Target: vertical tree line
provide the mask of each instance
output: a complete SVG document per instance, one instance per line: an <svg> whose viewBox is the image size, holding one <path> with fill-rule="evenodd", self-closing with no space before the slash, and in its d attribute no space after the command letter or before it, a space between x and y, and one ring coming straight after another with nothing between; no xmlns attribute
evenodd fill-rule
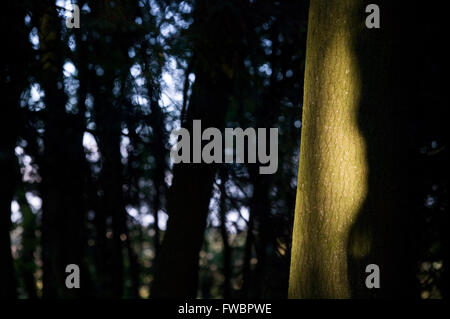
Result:
<svg viewBox="0 0 450 319"><path fill-rule="evenodd" d="M33 298L126 297L133 298L151 295L155 297L196 296L205 274L209 273L211 294L227 296L264 296L259 278L270 272L268 259L281 260L283 285L287 286L287 255L276 255L279 244L284 247L290 242L288 221L292 212L283 197L278 201L283 208L275 213L269 208L277 195L270 195L268 180L259 178L254 167L242 165L223 166L200 164L171 166L168 160L170 131L179 124L192 131L192 120L200 119L204 127L275 125L280 119L288 121L298 115L302 80L302 53L304 29L306 5L276 4L228 1L224 2L122 1L90 3L81 0L76 3L80 9L80 28L67 28L65 21L73 8L62 1L25 2L9 6L11 15L5 15L3 31L13 26L6 38L12 44L2 68L2 89L5 99L1 165L5 181L2 185L2 247L6 262L2 264L9 280L2 295ZM79 265L81 273L81 289L66 289L66 267L69 263ZM179 104L170 97L168 106L165 76L171 73L175 81L184 86ZM287 161L282 170L289 175L295 175L291 151L299 141L293 138L285 147ZM223 252L210 252L215 237L220 236ZM219 258L207 261L207 268L198 266L202 254ZM279 221L279 229L272 234L266 224ZM174 76L173 60L183 74ZM239 212L238 220L230 223L229 216ZM248 217L242 215L241 209L248 209ZM297 134L289 128L284 135ZM286 59L301 67L296 70ZM210 221L220 218L216 227Z"/></svg>

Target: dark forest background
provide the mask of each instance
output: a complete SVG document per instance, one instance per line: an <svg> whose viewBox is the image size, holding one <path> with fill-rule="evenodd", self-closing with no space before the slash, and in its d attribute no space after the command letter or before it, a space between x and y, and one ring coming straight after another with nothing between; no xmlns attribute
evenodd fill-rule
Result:
<svg viewBox="0 0 450 319"><path fill-rule="evenodd" d="M121 0L77 1L81 14L81 28L67 29L65 20L72 8L69 1L24 0L2 2L1 17L2 42L0 128L0 297L21 298L67 298L86 297L109 298L185 297L214 298L283 298L287 296L300 138L308 1L222 0ZM444 20L435 17L435 9L424 9L415 36L423 57L412 66L419 74L416 89L410 91L419 107L406 114L411 127L410 164L413 178L409 181L411 208L417 230L416 265L418 298L440 298L448 295L448 173L447 98L448 51L439 35ZM181 126L189 128L193 119L202 119L202 127L277 127L279 131L278 171L272 175L259 175L259 164L173 165L168 158L171 146L170 131ZM81 269L81 289L65 289L65 266L76 263Z"/></svg>

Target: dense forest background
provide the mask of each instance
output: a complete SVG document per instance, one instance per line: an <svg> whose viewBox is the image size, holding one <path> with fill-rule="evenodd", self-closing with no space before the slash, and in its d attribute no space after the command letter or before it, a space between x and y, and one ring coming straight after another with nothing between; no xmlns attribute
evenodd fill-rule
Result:
<svg viewBox="0 0 450 319"><path fill-rule="evenodd" d="M308 10L309 1L219 0L123 0L75 1L81 10L80 28L67 28L65 22L73 7L68 0L23 1L5 1L1 13L1 29L4 57L1 62L0 153L0 297L21 298L72 298L83 297L116 298L181 297L218 298L287 298L300 140ZM421 59L412 65L417 75L417 85L410 92L416 102L407 115L411 139L406 142L411 154L408 163L414 177L407 181L417 243L415 249L417 298L440 298L448 295L448 155L446 78L448 73L448 50L437 36L444 20L436 18L432 9L422 9L422 18L413 29ZM275 127L279 129L278 171L272 175L259 175L258 164L172 164L168 155L175 141L169 137L173 129L192 125L192 119L202 119L202 127ZM81 289L65 289L65 266L76 263L81 269Z"/></svg>

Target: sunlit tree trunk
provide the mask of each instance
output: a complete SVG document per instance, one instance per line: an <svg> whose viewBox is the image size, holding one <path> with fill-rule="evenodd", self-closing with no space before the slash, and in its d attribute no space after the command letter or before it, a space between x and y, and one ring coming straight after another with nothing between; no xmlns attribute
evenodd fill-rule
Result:
<svg viewBox="0 0 450 319"><path fill-rule="evenodd" d="M398 98L402 93L400 84L405 80L401 77L400 58L394 54L392 38L398 36L389 1L382 2L382 29L368 29L365 25L367 1L353 0L332 1L312 0L310 5L307 47L300 159L291 262L289 297L298 298L392 297L406 295L412 278L407 263L408 218L405 213L405 198L406 194L405 153L406 139L402 140L403 110L407 102ZM365 286L366 266L373 263L380 267L381 289L369 289Z"/></svg>

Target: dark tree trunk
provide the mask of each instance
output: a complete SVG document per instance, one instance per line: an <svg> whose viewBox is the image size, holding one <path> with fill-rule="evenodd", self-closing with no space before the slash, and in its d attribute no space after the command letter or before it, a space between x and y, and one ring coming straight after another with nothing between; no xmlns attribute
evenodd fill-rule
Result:
<svg viewBox="0 0 450 319"><path fill-rule="evenodd" d="M42 226L42 241L44 294L45 298L66 297L70 298L82 296L86 282L82 282L81 289L67 289L65 285L66 274L65 269L68 264L77 264L83 272L84 268L83 259L85 244L84 232L85 210L83 197L85 164L84 150L82 144L84 126L79 116L67 114L65 110L66 104L62 74L63 56L63 44L61 40L61 22L56 11L56 7L50 3L41 3L36 5L37 22L39 26L40 48L42 53L41 64L40 83L45 92L46 116L44 139L44 154L41 166L43 207Z"/></svg>
<svg viewBox="0 0 450 319"><path fill-rule="evenodd" d="M247 228L246 241L245 241L243 262L242 281L242 285L240 294L242 298L250 298L250 292L252 280L251 260L253 255L254 237L254 217L250 212L249 216L249 220Z"/></svg>
<svg viewBox="0 0 450 319"><path fill-rule="evenodd" d="M264 289L267 285L267 263L270 257L268 253L274 241L273 234L270 227L271 209L270 189L273 182L270 175L260 175L257 165L249 164L248 169L250 178L250 182L253 186L253 193L250 202L250 208L249 212L251 220L251 227L256 231L254 235L251 229L246 240L250 240L248 249L250 255L245 260L244 266L245 272L251 272L249 264L251 260L251 238L255 248L257 261L253 275L255 280L249 285L247 277L244 292L247 297L256 298L262 298L267 294ZM280 114L280 92L279 83L276 78L276 74L280 71L280 56L276 53L280 46L278 35L279 35L277 21L271 28L270 36L272 44L272 51L270 58L271 75L269 81L269 86L262 90L260 104L256 110L255 119L256 127L270 128L274 126Z"/></svg>
<svg viewBox="0 0 450 319"><path fill-rule="evenodd" d="M22 248L20 252L20 267L18 267L18 271L22 279L25 291L29 299L37 299L37 295L36 284L34 275L36 270L36 266L34 256L36 250L37 242L36 234L35 233L37 228L36 217L28 203L26 198L24 189L17 192L17 200L19 204L22 215L22 225L23 229L22 238Z"/></svg>
<svg viewBox="0 0 450 319"><path fill-rule="evenodd" d="M161 199L166 190L165 175L167 167L166 156L167 152L166 147L167 138L164 127L165 123L164 119L164 115L158 103L159 94L157 94L158 90L150 86L148 87L151 111L150 118L150 123L153 130L153 139L151 145L155 160L154 177L153 179L155 190L152 202L152 210L154 218L154 246L155 254L154 263L157 264L160 251L160 234L158 213L161 208Z"/></svg>
<svg viewBox="0 0 450 319"><path fill-rule="evenodd" d="M25 9L19 4L7 1L1 11L0 25L2 32L2 41L7 45L2 52L5 56L2 60L0 71L0 94L3 100L3 104L0 108L0 175L2 179L0 186L0 254L2 258L0 265L0 270L3 280L0 289L0 298L17 298L16 280L11 249L10 229L11 225L11 205L17 184L21 180L15 154L15 148L20 126L19 111L20 94L26 86L26 71L23 67L23 59L28 59L29 51L28 35L23 24ZM10 47L11 42L15 45Z"/></svg>
<svg viewBox="0 0 450 319"><path fill-rule="evenodd" d="M251 214L255 217L258 232L257 233L255 244L257 261L255 269L255 282L254 291L250 292L250 296L254 298L261 298L265 295L264 288L267 283L266 278L266 270L268 257L268 251L269 247L272 243L271 237L271 233L269 228L270 224L271 205L269 197L269 182L266 176L256 175L254 178L254 193L252 197L252 201Z"/></svg>
<svg viewBox="0 0 450 319"><path fill-rule="evenodd" d="M18 176L18 171L14 151L15 141L14 137L10 138L10 132L8 132L9 135L2 135L2 141L0 149L0 167L2 179L0 186L0 215L1 219L0 224L0 252L3 256L0 265L0 270L3 275L4 281L1 286L0 291L0 298L16 298L16 282L11 249L10 231L11 223L11 202L13 198L14 191ZM4 142L5 137L8 137L9 141Z"/></svg>
<svg viewBox="0 0 450 319"><path fill-rule="evenodd" d="M111 260L107 267L110 268L112 286L110 291L114 297L121 298L123 294L124 274L123 252L124 246L121 237L127 236L126 223L126 213L124 205L122 189L122 167L120 151L121 127L121 122L119 116L119 106L115 105L108 96L100 93L97 96L97 89L94 98L96 99L95 110L99 148L102 155L102 168L100 180L100 185L103 192L102 201L102 211L98 216L99 236L105 230L104 236L111 238ZM112 224L108 225L104 219L108 220L110 216ZM111 84L105 86L111 89Z"/></svg>
<svg viewBox="0 0 450 319"><path fill-rule="evenodd" d="M168 212L169 218L166 232L163 241L152 292L152 296L157 298L170 297L195 297L197 293L198 269L198 257L203 241L213 184L216 172L216 164L174 164L172 184L168 196ZM236 28L241 28L240 17L236 17L240 23L230 23L239 11L228 11L231 6L220 7L222 10L212 10L216 7L224 4L220 1L198 1L194 10L194 22L192 27L205 31L204 38L195 40L194 47L195 64L191 67L196 76L188 108L186 112L186 121L182 125L192 134L192 120L202 120L202 128L213 127L223 130L234 77L238 59L239 49L233 46L229 31L237 32ZM217 48L213 51L209 50L211 45ZM238 6L237 1L232 4ZM202 59L197 58L202 55Z"/></svg>
<svg viewBox="0 0 450 319"><path fill-rule="evenodd" d="M230 247L228 232L226 224L227 211L226 198L227 197L226 190L227 173L225 168L220 168L220 178L221 182L220 187L220 201L219 205L220 223L220 231L222 239L223 247L223 274L224 278L223 287L223 298L227 299L231 297L231 290L232 268L231 245Z"/></svg>
<svg viewBox="0 0 450 319"><path fill-rule="evenodd" d="M216 168L214 164L176 164L174 168L172 185L169 191L168 208L169 220L162 244L159 261L152 293L154 297L195 297L197 291L198 269L198 256L201 247L206 226L206 219L209 209L209 205ZM201 88L194 88L193 96L188 113L190 119L202 119L202 126L222 128L225 115L226 103L226 84L220 83L210 84L208 79L201 80L203 75L197 74L196 86ZM206 107L216 104L215 118L211 120L211 116L205 116ZM191 122L188 129L192 132ZM198 109L194 111L194 104Z"/></svg>

